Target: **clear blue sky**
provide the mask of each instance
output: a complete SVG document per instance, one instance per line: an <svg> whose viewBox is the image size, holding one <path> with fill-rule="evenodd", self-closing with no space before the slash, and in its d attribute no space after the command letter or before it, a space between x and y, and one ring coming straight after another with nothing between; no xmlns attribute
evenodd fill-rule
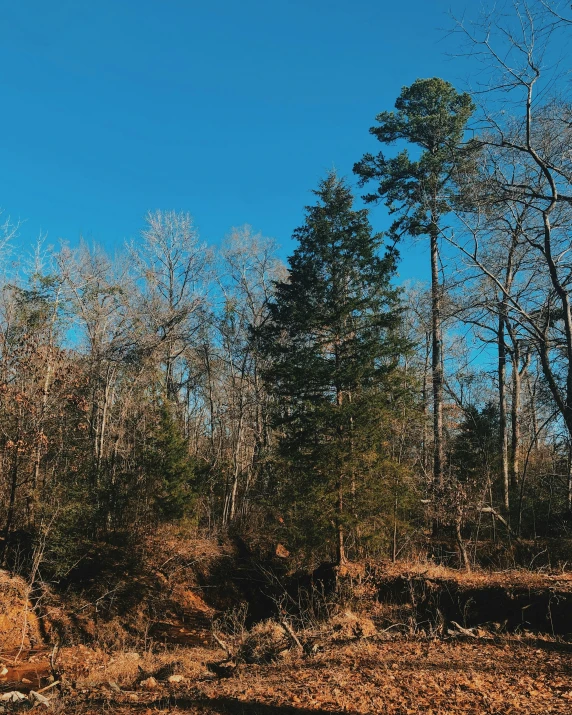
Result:
<svg viewBox="0 0 572 715"><path fill-rule="evenodd" d="M411 0L402 3L377 0L165 0L0 0L1 29L0 206L14 219L23 219L20 242L29 246L41 231L48 233L48 243L56 244L61 237L74 244L81 234L112 249L139 233L146 211L160 208L191 211L205 241L216 244L232 225L248 224L279 241L286 256L292 249L291 232L302 221L303 207L313 200L309 192L332 166L350 178L353 163L378 144L367 132L378 112L392 107L401 87L420 77L439 75L457 84L464 70L445 56L451 45L443 39L448 9L463 15L466 0ZM405 249L401 276L425 275L425 258L418 247ZM373 218L377 230L388 225L383 210L375 210Z"/></svg>

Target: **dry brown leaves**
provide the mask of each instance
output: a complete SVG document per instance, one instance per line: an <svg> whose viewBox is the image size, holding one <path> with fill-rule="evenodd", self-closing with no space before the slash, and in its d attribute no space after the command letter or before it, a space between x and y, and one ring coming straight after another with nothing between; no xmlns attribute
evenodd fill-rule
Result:
<svg viewBox="0 0 572 715"><path fill-rule="evenodd" d="M482 715L486 713L508 715L530 715L538 713L560 713L568 715L572 712L572 653L568 645L549 641L523 642L518 640L494 643L397 640L385 643L360 642L350 645L333 647L315 657L303 659L292 655L275 664L242 666L231 679L214 679L196 675L184 686L162 683L160 693L137 693L137 713L145 712L145 704L152 712L221 713L262 713L266 715L302 715L308 713L338 713L404 715L423 713L427 715ZM83 705L78 701L70 702L70 712L95 714L101 712L134 713L133 694L108 692L104 705L93 694L86 696Z"/></svg>

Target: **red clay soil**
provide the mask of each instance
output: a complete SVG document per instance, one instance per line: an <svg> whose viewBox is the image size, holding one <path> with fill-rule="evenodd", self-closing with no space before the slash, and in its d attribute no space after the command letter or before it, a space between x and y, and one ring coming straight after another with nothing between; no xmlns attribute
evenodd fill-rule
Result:
<svg viewBox="0 0 572 715"><path fill-rule="evenodd" d="M553 572L534 571L523 569L513 569L501 571L490 571L482 569L476 569L470 572L449 568L431 563L386 562L382 564L368 564L369 568L382 578L424 578L429 580L454 582L460 586L467 588L490 587L502 587L509 588L524 587L532 589L551 588L561 592L572 593L572 571Z"/></svg>

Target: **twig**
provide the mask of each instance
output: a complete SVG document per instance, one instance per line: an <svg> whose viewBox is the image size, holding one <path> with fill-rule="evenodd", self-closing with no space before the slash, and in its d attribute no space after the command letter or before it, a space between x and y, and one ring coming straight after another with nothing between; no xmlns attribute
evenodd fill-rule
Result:
<svg viewBox="0 0 572 715"><path fill-rule="evenodd" d="M60 648L60 639L58 638L52 650L50 657L50 668L53 679L57 679L56 663Z"/></svg>

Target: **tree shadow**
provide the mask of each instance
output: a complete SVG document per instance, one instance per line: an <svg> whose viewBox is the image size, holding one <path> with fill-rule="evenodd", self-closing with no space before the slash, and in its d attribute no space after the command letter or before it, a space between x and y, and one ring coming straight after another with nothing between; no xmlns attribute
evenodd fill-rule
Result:
<svg viewBox="0 0 572 715"><path fill-rule="evenodd" d="M216 713L222 715L327 715L353 715L348 711L330 710L318 709L312 709L290 705L270 705L250 700L244 701L229 697L221 697L219 698L177 699L175 703L176 707L183 710L198 706L207 708L206 712Z"/></svg>
<svg viewBox="0 0 572 715"><path fill-rule="evenodd" d="M128 706L129 712L150 712L148 710L169 708L169 713L186 712L203 715L359 715L355 712L314 708L297 707L292 705L271 705L251 700L240 700L230 697L218 697L210 698L200 695L196 697L183 696L179 697L172 696L144 702L117 705L117 712L124 712L123 708ZM90 700L89 707L105 706L110 713L114 711L109 709L112 703L108 700Z"/></svg>

